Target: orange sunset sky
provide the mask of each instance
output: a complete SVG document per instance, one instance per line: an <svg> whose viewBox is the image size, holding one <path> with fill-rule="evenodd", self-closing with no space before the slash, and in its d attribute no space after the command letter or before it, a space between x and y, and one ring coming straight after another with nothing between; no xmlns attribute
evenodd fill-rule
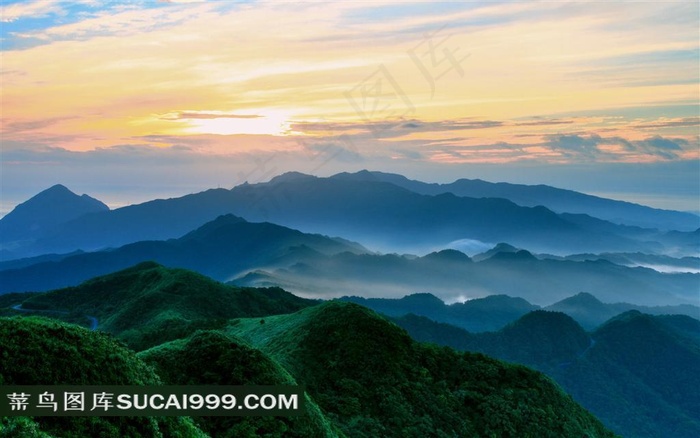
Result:
<svg viewBox="0 0 700 438"><path fill-rule="evenodd" d="M88 193L115 207L156 197L177 196L218 186L231 187L245 181L258 182L290 170L322 175L365 169L395 172L426 181L446 182L463 177L534 184L543 183L665 208L699 211L699 11L697 2L461 2L427 3L386 1L307 2L31 0L2 2L1 30L2 142L2 213L51 184L63 183L77 193Z"/></svg>

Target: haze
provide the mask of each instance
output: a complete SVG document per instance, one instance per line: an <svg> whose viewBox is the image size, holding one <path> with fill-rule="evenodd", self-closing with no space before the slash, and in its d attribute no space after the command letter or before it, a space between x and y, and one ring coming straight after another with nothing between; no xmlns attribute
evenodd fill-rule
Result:
<svg viewBox="0 0 700 438"><path fill-rule="evenodd" d="M697 2L565 3L450 3L358 2L318 3L166 1L129 2L39 0L2 2L2 215L32 195L58 182L97 197L115 207L158 197L175 196L219 186L229 188L246 181L259 182L289 170L325 176L342 171L373 169L394 172L425 181L446 182L462 177L535 184L542 183L676 210L695 211L699 209L698 126L698 6Z"/></svg>

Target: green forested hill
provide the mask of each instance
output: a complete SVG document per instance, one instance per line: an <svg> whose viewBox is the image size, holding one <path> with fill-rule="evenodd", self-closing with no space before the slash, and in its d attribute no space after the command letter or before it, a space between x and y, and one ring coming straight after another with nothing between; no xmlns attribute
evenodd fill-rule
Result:
<svg viewBox="0 0 700 438"><path fill-rule="evenodd" d="M665 437L688 438L700 436L700 345L679 333L661 317L642 314L636 311L630 311L611 320L590 335L597 342L585 355L568 367L557 370L552 375L580 402L594 412L612 428L632 437Z"/></svg>
<svg viewBox="0 0 700 438"><path fill-rule="evenodd" d="M306 385L308 391L327 416L349 436L364 437L390 436L403 437L448 436L549 437L576 436L614 436L602 424L565 394L545 376L521 366L506 364L479 354L458 353L453 350L415 343L402 329L370 310L351 303L331 302L303 310L294 314L268 317L263 325L256 319L233 321L227 330L251 343L284 365L299 383Z"/></svg>
<svg viewBox="0 0 700 438"><path fill-rule="evenodd" d="M152 385L161 384L159 377L131 351L106 334L92 331L73 325L36 317L21 318L0 318L0 385ZM187 438L206 437L187 417L38 417L34 419L25 417L0 418L0 437L100 437L119 438L131 436L138 437L155 437L162 436Z"/></svg>
<svg viewBox="0 0 700 438"><path fill-rule="evenodd" d="M166 384L181 385L297 385L295 379L283 368L268 356L261 352L246 345L243 341L216 331L199 331L188 338L170 342L139 353L139 357L155 367L156 371ZM195 423L205 431L217 438L233 438L250 436L289 437L337 437L339 432L323 415L316 404L308 397L306 403L307 415L300 417L194 417Z"/></svg>
<svg viewBox="0 0 700 438"><path fill-rule="evenodd" d="M488 437L602 437L615 436L543 374L518 365L510 365L485 356L417 343L402 329L370 309L351 303L333 302L321 303L301 299L278 289L232 288L195 274L147 263L70 288L28 297L24 302L27 308L44 309L44 314L64 319L87 315L98 318L97 331L30 316L0 319L1 382L7 384L155 384L267 384L294 383L306 386L309 416L296 419L271 418L121 419L116 420L43 418L3 420L4 432L13 427L46 431L55 436L160 436L151 429L159 428L168 437L224 436L421 437L483 436ZM125 341L130 349L99 330L104 330ZM137 357L134 349L144 350Z"/></svg>
<svg viewBox="0 0 700 438"><path fill-rule="evenodd" d="M544 372L556 380L567 392L604 422L607 426L626 437L653 438L692 438L700 435L700 396L697 390L700 386L700 322L687 316L676 315L652 316L633 311L619 315L589 334L568 316L555 312L535 311L497 332L489 333L470 333L460 328L432 321L424 317L410 315L394 319L416 339L454 347L460 350L481 352L501 359L523 364Z"/></svg>
<svg viewBox="0 0 700 438"><path fill-rule="evenodd" d="M23 309L48 309L66 311L72 314L91 315L98 319L99 329L116 335L137 351L171 340L186 336L195 330L222 327L228 318L239 317L251 317L293 312L317 302L300 298L277 288L241 288L225 285L188 270L178 269L169 269L152 262L145 262L125 270L90 280L76 287L61 289L34 296L23 302Z"/></svg>

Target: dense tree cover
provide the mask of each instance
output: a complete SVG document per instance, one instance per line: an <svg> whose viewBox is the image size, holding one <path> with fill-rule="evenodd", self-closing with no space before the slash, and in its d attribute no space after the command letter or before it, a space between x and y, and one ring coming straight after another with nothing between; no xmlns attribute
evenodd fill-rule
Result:
<svg viewBox="0 0 700 438"><path fill-rule="evenodd" d="M615 317L589 335L565 315L553 312L536 311L495 333L469 333L460 328L412 315L394 319L398 324L407 329L415 339L453 347L465 351L478 351L499 358L527 365L543 371L558 382L576 400L592 412L613 430L627 437L695 437L700 435L700 395L696 390L700 385L700 322L687 316L649 316L634 310Z"/></svg>
<svg viewBox="0 0 700 438"><path fill-rule="evenodd" d="M569 367L555 370L551 373L579 402L588 407L615 430L634 437L665 437L690 438L700 436L700 373L700 343L678 332L664 321L668 318L645 315L635 311L630 311L611 320L591 334L597 344L585 355Z"/></svg>
<svg viewBox="0 0 700 438"><path fill-rule="evenodd" d="M57 385L61 384L78 385L153 385L162 383L152 369L137 357L134 353L106 334L92 331L73 325L37 317L21 318L0 318L0 385ZM161 437L180 437L185 438L206 436L186 417L35 417L11 417L0 420L0 436L43 436L108 437L120 438L128 436Z"/></svg>
<svg viewBox="0 0 700 438"><path fill-rule="evenodd" d="M564 366L577 359L592 343L590 336L570 317L562 313L539 310L529 313L498 331L474 334L449 324L437 323L426 318L413 315L408 315L394 319L400 326L405 328L416 340L449 346L459 350L481 352L493 357L534 367L543 371Z"/></svg>
<svg viewBox="0 0 700 438"><path fill-rule="evenodd" d="M458 353L450 349L419 344L411 340L405 331L368 309L349 303L331 302L293 314L266 318L265 325L253 320L243 320L229 327L229 331L239 335L283 363L299 383L303 383L326 415L349 436L365 437L386 436L406 437L489 436L508 437L613 436L595 418L579 406L545 376L521 366L508 365L480 354Z"/></svg>
<svg viewBox="0 0 700 438"><path fill-rule="evenodd" d="M181 269L169 269L152 262L145 262L128 269L87 281L79 286L62 289L31 297L23 303L23 308L64 310L74 314L95 316L99 322L99 329L115 334L132 348L138 351L167 341L184 337L199 329L213 329L223 327L229 317L254 317L293 312L317 302L297 297L278 288L239 288L222 284L196 273Z"/></svg>
<svg viewBox="0 0 700 438"><path fill-rule="evenodd" d="M178 385L296 385L294 378L278 364L263 353L246 345L243 341L216 331L198 331L187 339L169 342L138 354L146 362L153 365L165 383ZM195 423L203 430L215 437L230 438L253 436L280 437L328 437L337 436L337 431L321 413L314 402L307 398L307 415L299 417L194 417Z"/></svg>
<svg viewBox="0 0 700 438"><path fill-rule="evenodd" d="M147 263L73 287L31 297L23 302L30 308L70 312L53 316L66 319L89 315L100 319L97 333L65 323L34 317L2 319L0 383L105 384L261 384L296 383L306 385L309 416L298 419L262 418L123 418L109 419L15 418L2 421L3 430L44 431L52 436L66 430L74 436L163 436L257 436L440 437L463 436L506 437L614 436L544 375L521 366L511 365L480 355L414 342L404 330L369 309L352 303L332 302L322 304L298 298L279 289L231 288L187 271ZM100 329L126 341L131 350ZM132 350L148 348L137 357Z"/></svg>
<svg viewBox="0 0 700 438"><path fill-rule="evenodd" d="M478 341L481 348L477 350L492 356L532 366L536 365L540 369L555 367L574 360L591 345L591 340L588 334L570 317L562 313L539 310L529 313L495 333L484 334Z"/></svg>

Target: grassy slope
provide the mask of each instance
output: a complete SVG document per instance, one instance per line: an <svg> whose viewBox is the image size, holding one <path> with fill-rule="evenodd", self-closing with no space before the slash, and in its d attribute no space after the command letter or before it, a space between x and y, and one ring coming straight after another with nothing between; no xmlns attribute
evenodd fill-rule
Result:
<svg viewBox="0 0 700 438"><path fill-rule="evenodd" d="M125 270L90 280L76 287L62 289L31 297L22 304L26 308L65 310L73 314L92 315L99 320L99 329L116 335L137 351L171 340L184 337L198 329L213 329L223 327L228 318L261 316L295 311L316 303L295 296L277 288L258 289L233 287L225 285L193 272L181 269L169 269L152 262L145 262Z"/></svg>
<svg viewBox="0 0 700 438"><path fill-rule="evenodd" d="M349 303L333 302L305 309L295 314L267 317L262 325L259 319L234 320L227 331L244 339L269 354L288 369L298 382L304 384L327 416L335 422L349 436L367 437L378 436L423 437L428 436L496 436L509 437L612 436L601 423L574 402L545 376L521 366L509 365L479 354L459 353L452 350L412 342L405 331L368 309Z"/></svg>

